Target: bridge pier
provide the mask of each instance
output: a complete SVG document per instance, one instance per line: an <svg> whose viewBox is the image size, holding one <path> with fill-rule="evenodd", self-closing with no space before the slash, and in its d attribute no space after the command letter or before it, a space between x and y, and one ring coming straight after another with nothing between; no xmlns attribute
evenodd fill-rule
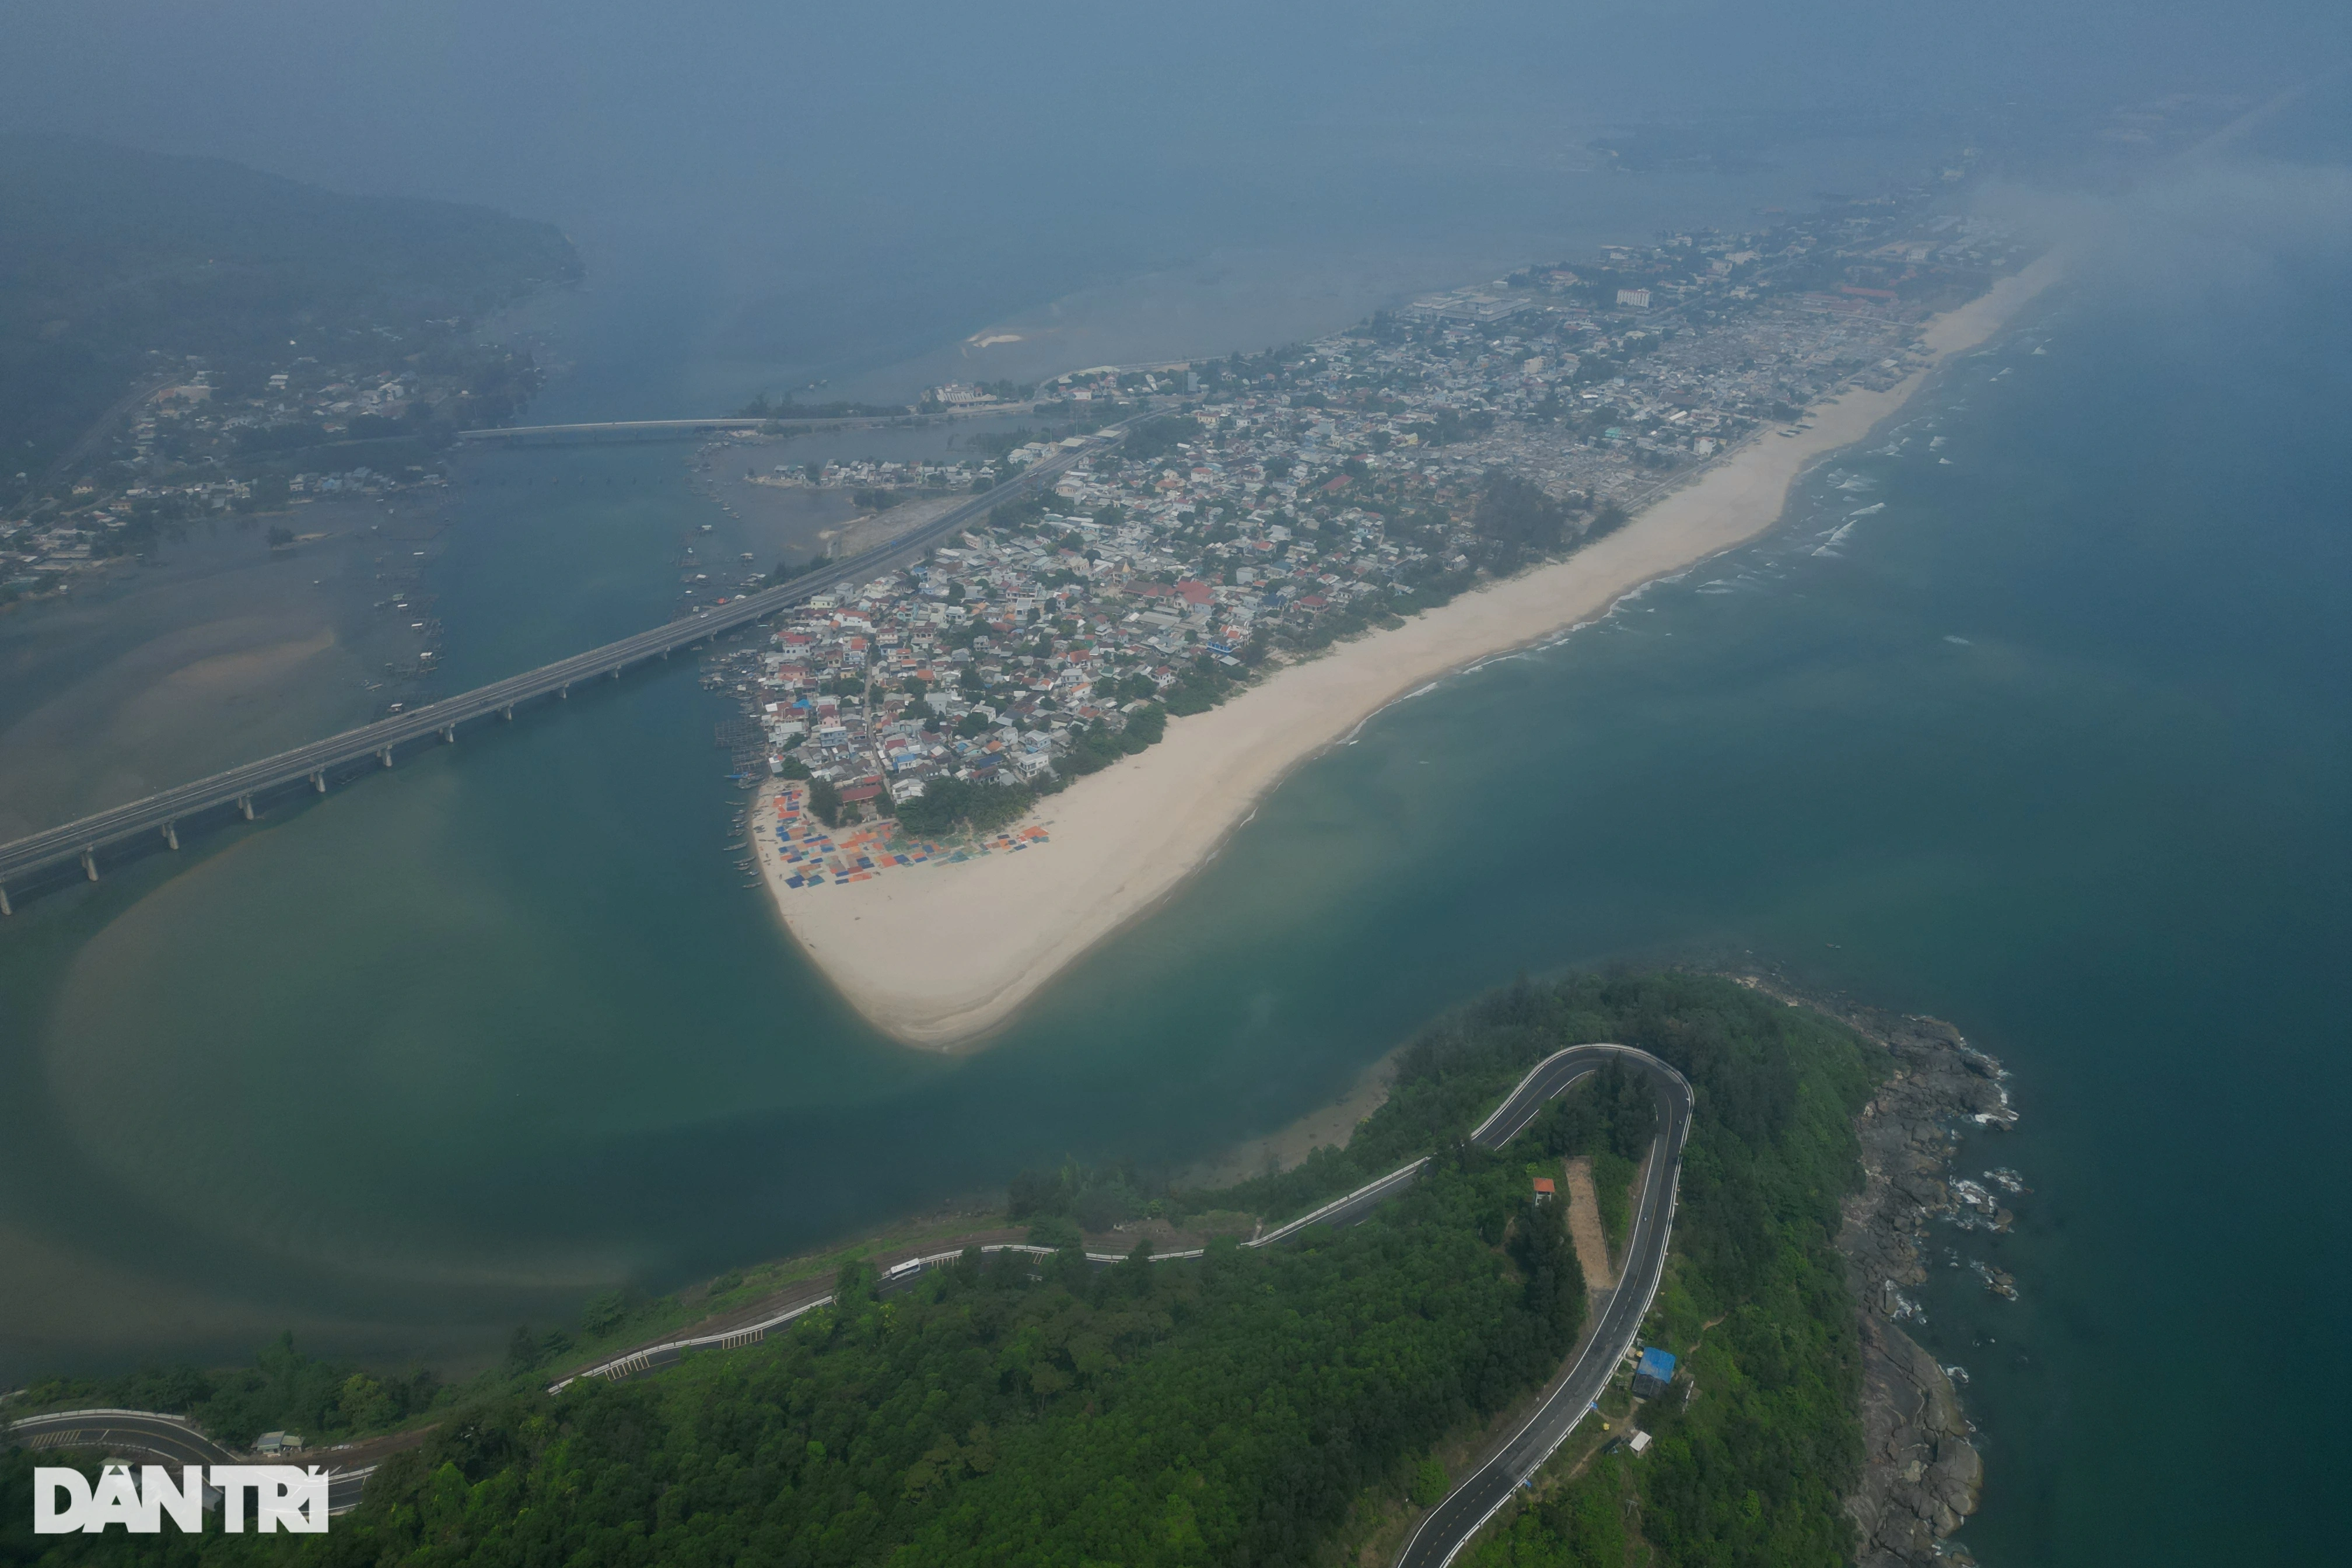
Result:
<svg viewBox="0 0 2352 1568"><path fill-rule="evenodd" d="M455 735L455 723L451 722L442 726L439 732L445 742L454 744Z"/></svg>
<svg viewBox="0 0 2352 1568"><path fill-rule="evenodd" d="M0 917L13 916L13 909L5 892L5 887L0 887Z"/></svg>
<svg viewBox="0 0 2352 1568"><path fill-rule="evenodd" d="M336 749L323 744L297 748L219 775L209 788L175 790L115 807L0 845L0 863L10 876L39 874L52 879L78 859L89 879L100 875L94 858L97 842L135 841L139 822L158 830L167 847L180 851L175 822L152 814L166 805L205 814L232 803L248 822L257 821L257 793L306 777L316 794L331 794L323 764L300 765L296 759L334 755L341 765L356 764L360 756L373 755L385 770L394 767L396 749L438 731L444 740L454 743L455 711L478 717L495 708L511 723L517 707L553 689L560 700L569 700L570 687L593 675L562 676L555 689L539 684L550 669L589 670L605 660L604 672L619 682L631 662L658 652L672 663L677 651L699 651L719 636L759 626L786 604L795 605L914 548L901 540L871 559L833 563L823 574L754 595L721 610L712 606L449 701L422 733L414 727L419 712L387 713L345 735L340 745L364 738L364 748ZM1052 474L1033 474L985 498L997 504L1032 489ZM484 701L482 693L488 690L523 691L530 695ZM945 521L960 527L968 519L951 512Z"/></svg>

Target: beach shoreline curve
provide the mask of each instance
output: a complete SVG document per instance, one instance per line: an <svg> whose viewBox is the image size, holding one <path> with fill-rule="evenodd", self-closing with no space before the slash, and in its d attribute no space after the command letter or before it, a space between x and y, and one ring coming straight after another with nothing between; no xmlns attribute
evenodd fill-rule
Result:
<svg viewBox="0 0 2352 1568"><path fill-rule="evenodd" d="M773 837L753 836L763 880L786 931L845 1001L877 1030L906 1046L954 1054L982 1049L1043 986L1082 955L1151 911L1208 862L1290 773L1351 737L1381 710L1451 674L1598 621L1630 594L1766 533L1780 521L1796 483L1814 464L1862 441L1901 409L1945 363L1986 342L2063 272L2055 252L1925 325L1928 361L1885 392L1853 388L1807 409L1793 437L1763 430L1649 503L1620 529L1564 558L1478 587L1391 630L1375 632L1277 671L1213 710L1173 721L1164 742L1088 777L1044 804L1053 829L1051 846L808 892L792 889Z"/></svg>

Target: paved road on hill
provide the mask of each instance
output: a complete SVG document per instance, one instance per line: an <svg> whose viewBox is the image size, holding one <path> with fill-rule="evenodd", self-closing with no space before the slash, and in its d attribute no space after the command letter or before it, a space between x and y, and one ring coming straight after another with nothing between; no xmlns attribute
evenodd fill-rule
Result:
<svg viewBox="0 0 2352 1568"><path fill-rule="evenodd" d="M1645 1053L1615 1044L1570 1047L1539 1062L1471 1135L1481 1147L1500 1150L1533 1121L1549 1101L1615 1058L1649 1074L1658 1089L1663 1121L1633 1220L1622 1281L1602 1307L1600 1327L1533 1415L1494 1457L1454 1489L1425 1520L1407 1545L1399 1568L1441 1568L1570 1433L1633 1342L1662 1274L1674 1211L1675 1187L1692 1105L1689 1087L1672 1068ZM9 1436L33 1448L96 1448L181 1463L247 1462L177 1418L152 1413L104 1410L59 1413L11 1423ZM702 1336L643 1348L562 1380L551 1393L581 1376L625 1380L674 1363L693 1350L746 1346L832 1298L812 1281L803 1297L766 1304L761 1321L713 1323ZM1246 1244L1274 1246L1313 1226L1351 1226L1411 1186L1429 1163L1424 1157ZM911 1258L887 1268L879 1287L886 1294L910 1288L928 1269L954 1262L960 1249ZM329 1489L331 1511L355 1507L372 1466L334 1473ZM1000 1243L986 1250L1013 1249L1045 1254L1046 1248ZM1201 1255L1189 1251L1155 1257L1155 1262ZM1106 1267L1119 1260L1106 1254L1093 1259Z"/></svg>
<svg viewBox="0 0 2352 1568"><path fill-rule="evenodd" d="M139 1460L173 1465L235 1465L257 1463L255 1457L228 1449L185 1422L166 1415L122 1410L88 1410L37 1415L8 1423L8 1440L32 1450L98 1450ZM330 1472L329 1511L340 1513L358 1504L365 1479L374 1467ZM299 1455L288 1462L305 1462Z"/></svg>
<svg viewBox="0 0 2352 1568"><path fill-rule="evenodd" d="M1540 1062L1471 1135L1473 1142L1486 1149L1500 1149L1531 1123L1550 1100L1566 1091L1576 1080L1594 1071L1614 1054L1653 1068L1656 1063L1645 1054L1615 1045L1598 1045L1565 1049ZM1247 1245L1260 1247L1282 1241L1314 1225L1344 1226L1356 1224L1380 1205L1412 1185L1429 1162L1424 1157L1314 1211L1261 1236Z"/></svg>
<svg viewBox="0 0 2352 1568"><path fill-rule="evenodd" d="M1690 1087L1675 1071L1646 1054L1619 1047L1580 1047L1562 1051L1542 1063L1475 1135L1477 1142L1497 1148L1535 1119L1545 1101L1615 1055L1647 1072L1657 1088L1662 1121L1633 1218L1621 1280L1601 1309L1600 1322L1582 1352L1555 1383L1534 1415L1483 1465L1462 1481L1423 1520L1398 1560L1398 1568L1443 1568L1565 1440L1604 1390L1611 1375L1633 1342L1661 1279L1675 1207L1680 1157L1693 1107Z"/></svg>

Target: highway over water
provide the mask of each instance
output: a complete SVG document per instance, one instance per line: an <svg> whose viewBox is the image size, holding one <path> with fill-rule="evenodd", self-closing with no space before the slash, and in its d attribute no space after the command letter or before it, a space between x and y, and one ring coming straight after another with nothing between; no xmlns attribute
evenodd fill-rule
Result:
<svg viewBox="0 0 2352 1568"><path fill-rule="evenodd" d="M611 421L535 426L490 426L457 432L457 441L473 444L532 444L543 442L612 440L671 440L736 432L757 432L777 424L790 424L795 430L889 423L911 416L862 416L834 418L761 419L736 417Z"/></svg>
<svg viewBox="0 0 2352 1568"><path fill-rule="evenodd" d="M912 410L835 416L781 413L768 416L604 421L531 426L488 426L457 432L457 441L478 445L526 445L578 442L674 440L731 433L754 433L788 428L793 433L859 427L912 426L927 422L1024 416L1034 412L1034 402L1013 402L947 408L922 415Z"/></svg>
<svg viewBox="0 0 2352 1568"><path fill-rule="evenodd" d="M398 750L423 741L455 742L457 726L494 715L511 720L516 706L545 697L566 698L574 684L600 678L618 679L624 669L740 627L844 585L856 585L919 559L926 549L978 522L998 503L1048 484L1081 455L1124 436L1120 425L1031 466L1012 480L892 541L773 588L748 594L641 633L454 697L428 703L332 737L181 785L0 846L0 914L13 913L9 890L78 861L87 879L96 881L108 849L142 837L177 850L179 825L204 813L234 809L250 820L257 799L273 791L306 786L323 795L337 773L372 766L390 767Z"/></svg>

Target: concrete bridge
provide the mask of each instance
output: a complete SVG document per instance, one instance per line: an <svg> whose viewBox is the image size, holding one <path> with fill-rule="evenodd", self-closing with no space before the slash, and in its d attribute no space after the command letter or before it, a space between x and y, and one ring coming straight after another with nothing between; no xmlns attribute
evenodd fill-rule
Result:
<svg viewBox="0 0 2352 1568"><path fill-rule="evenodd" d="M617 679L627 668L711 638L845 584L858 584L919 559L925 549L970 527L1000 502L1048 484L1079 457L1123 437L1124 426L1106 428L1083 447L1035 463L1013 481L972 499L900 537L808 575L516 676L5 844L0 844L0 914L14 913L7 889L79 861L83 876L97 881L107 852L142 838L178 850L180 826L203 814L232 809L251 821L258 800L274 792L304 788L324 795L336 775L358 767L391 767L398 750L422 742L454 743L458 726L493 716L510 721L517 706L544 698L568 699L572 686L601 678Z"/></svg>
<svg viewBox="0 0 2352 1568"><path fill-rule="evenodd" d="M941 409L924 416L910 408L898 413L826 416L780 415L763 418L738 417L608 421L545 426L482 427L458 432L456 438L462 443L510 445L681 440L737 432L758 432L780 426L794 432L911 423L919 418L940 421L1033 413L1033 403L1003 403L977 407Z"/></svg>
<svg viewBox="0 0 2352 1568"><path fill-rule="evenodd" d="M684 439L738 431L758 431L773 421L751 418L730 418L614 421L530 426L494 426L460 431L456 437L460 443L532 444L539 442L658 440ZM798 429L879 422L871 417L788 421Z"/></svg>

